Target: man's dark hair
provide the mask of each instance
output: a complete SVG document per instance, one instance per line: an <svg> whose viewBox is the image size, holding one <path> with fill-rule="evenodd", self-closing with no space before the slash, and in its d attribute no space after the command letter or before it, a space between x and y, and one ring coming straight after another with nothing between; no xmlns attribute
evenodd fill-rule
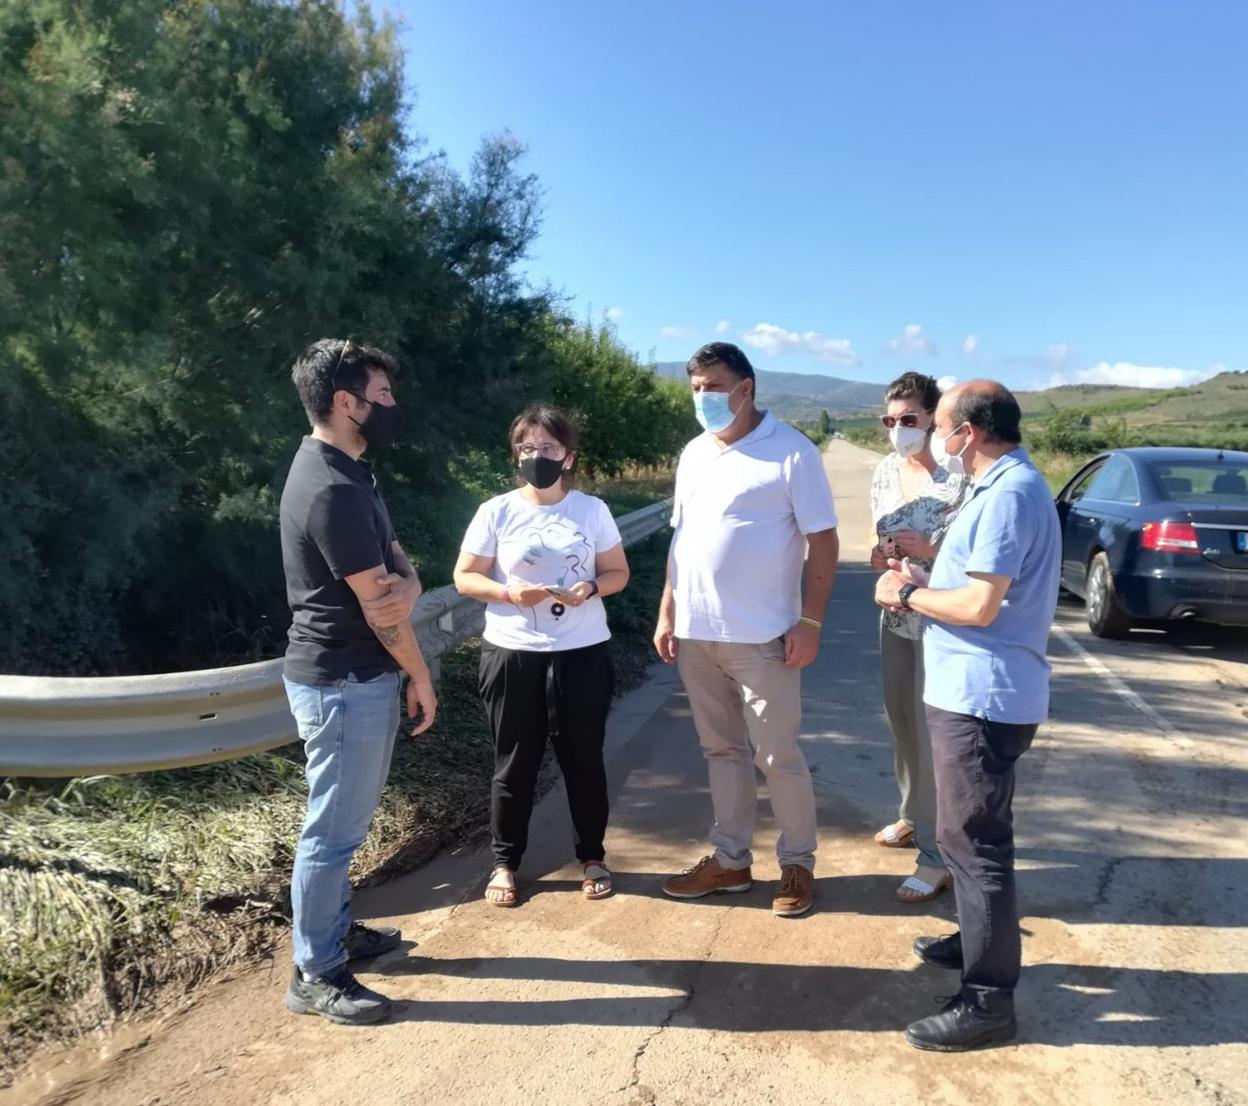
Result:
<svg viewBox="0 0 1248 1106"><path fill-rule="evenodd" d="M292 371L292 378L304 408L313 424L324 424L332 413L334 392L344 390L362 398L373 371L383 371L392 381L398 372L398 363L393 356L377 348L347 340L323 338L308 346L295 361Z"/></svg>
<svg viewBox="0 0 1248 1106"><path fill-rule="evenodd" d="M704 345L693 354L687 365L687 371L689 375L717 364L722 364L740 379L755 380L755 371L745 353L736 345L728 342L712 342Z"/></svg>
<svg viewBox="0 0 1248 1106"><path fill-rule="evenodd" d="M926 412L934 411L943 393L934 378L914 371L908 371L888 385L884 397L886 404L896 400L917 400Z"/></svg>
<svg viewBox="0 0 1248 1106"><path fill-rule="evenodd" d="M955 428L966 423L983 431L988 441L1017 445L1021 443L1021 411L1015 396L1002 385L997 384L990 388L967 389L958 394L954 405L953 418Z"/></svg>

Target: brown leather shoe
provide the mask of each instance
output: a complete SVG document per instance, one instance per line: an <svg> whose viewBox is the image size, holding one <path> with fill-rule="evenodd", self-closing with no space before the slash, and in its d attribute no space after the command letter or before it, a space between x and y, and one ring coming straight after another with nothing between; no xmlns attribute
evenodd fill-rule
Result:
<svg viewBox="0 0 1248 1106"><path fill-rule="evenodd" d="M748 891L752 885L751 872L749 867L742 869L729 869L724 867L712 856L704 856L691 868L665 881L662 887L663 892L671 897L679 899L696 899L712 893L728 892L732 893Z"/></svg>
<svg viewBox="0 0 1248 1106"><path fill-rule="evenodd" d="M789 864L782 867L780 884L773 902L773 911L777 916L788 917L797 917L807 912L813 904L814 892L814 874L801 865Z"/></svg>

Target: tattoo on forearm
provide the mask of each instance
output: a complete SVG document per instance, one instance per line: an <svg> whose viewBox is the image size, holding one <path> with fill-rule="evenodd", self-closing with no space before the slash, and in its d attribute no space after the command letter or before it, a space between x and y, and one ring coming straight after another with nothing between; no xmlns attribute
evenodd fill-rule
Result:
<svg viewBox="0 0 1248 1106"><path fill-rule="evenodd" d="M398 645L400 638L400 627L397 625L390 627L373 627L374 631L376 635L383 645L389 648Z"/></svg>

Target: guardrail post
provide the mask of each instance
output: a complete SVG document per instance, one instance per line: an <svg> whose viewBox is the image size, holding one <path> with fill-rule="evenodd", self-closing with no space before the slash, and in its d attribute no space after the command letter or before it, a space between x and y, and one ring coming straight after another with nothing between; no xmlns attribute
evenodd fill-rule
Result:
<svg viewBox="0 0 1248 1106"><path fill-rule="evenodd" d="M448 610L436 619L436 624L439 630L451 638L455 632L455 625L454 608ZM441 654L438 654L427 661L435 691L440 695L441 667Z"/></svg>

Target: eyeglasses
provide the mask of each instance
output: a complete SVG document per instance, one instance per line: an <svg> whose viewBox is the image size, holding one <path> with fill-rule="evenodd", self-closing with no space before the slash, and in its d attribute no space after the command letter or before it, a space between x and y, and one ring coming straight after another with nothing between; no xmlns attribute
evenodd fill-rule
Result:
<svg viewBox="0 0 1248 1106"><path fill-rule="evenodd" d="M562 445L546 443L539 446L531 443L521 443L516 448L517 455L521 458L528 458L538 454L547 459L554 460L562 460L566 455L566 449Z"/></svg>
<svg viewBox="0 0 1248 1106"><path fill-rule="evenodd" d="M338 377L345 355L350 347L354 344L352 340L348 338L343 344L336 358L330 374L330 385L331 395L339 390L343 390L354 396L361 401L372 405L375 401L369 399L360 391L344 387L340 389L338 382ZM393 396L393 386L390 384L390 391ZM357 351L362 351L362 347L356 346Z"/></svg>
<svg viewBox="0 0 1248 1106"><path fill-rule="evenodd" d="M908 428L913 428L917 426L920 416L912 413L907 413L900 416L895 416L885 415L881 416L881 422L886 429L892 429L898 425Z"/></svg>

